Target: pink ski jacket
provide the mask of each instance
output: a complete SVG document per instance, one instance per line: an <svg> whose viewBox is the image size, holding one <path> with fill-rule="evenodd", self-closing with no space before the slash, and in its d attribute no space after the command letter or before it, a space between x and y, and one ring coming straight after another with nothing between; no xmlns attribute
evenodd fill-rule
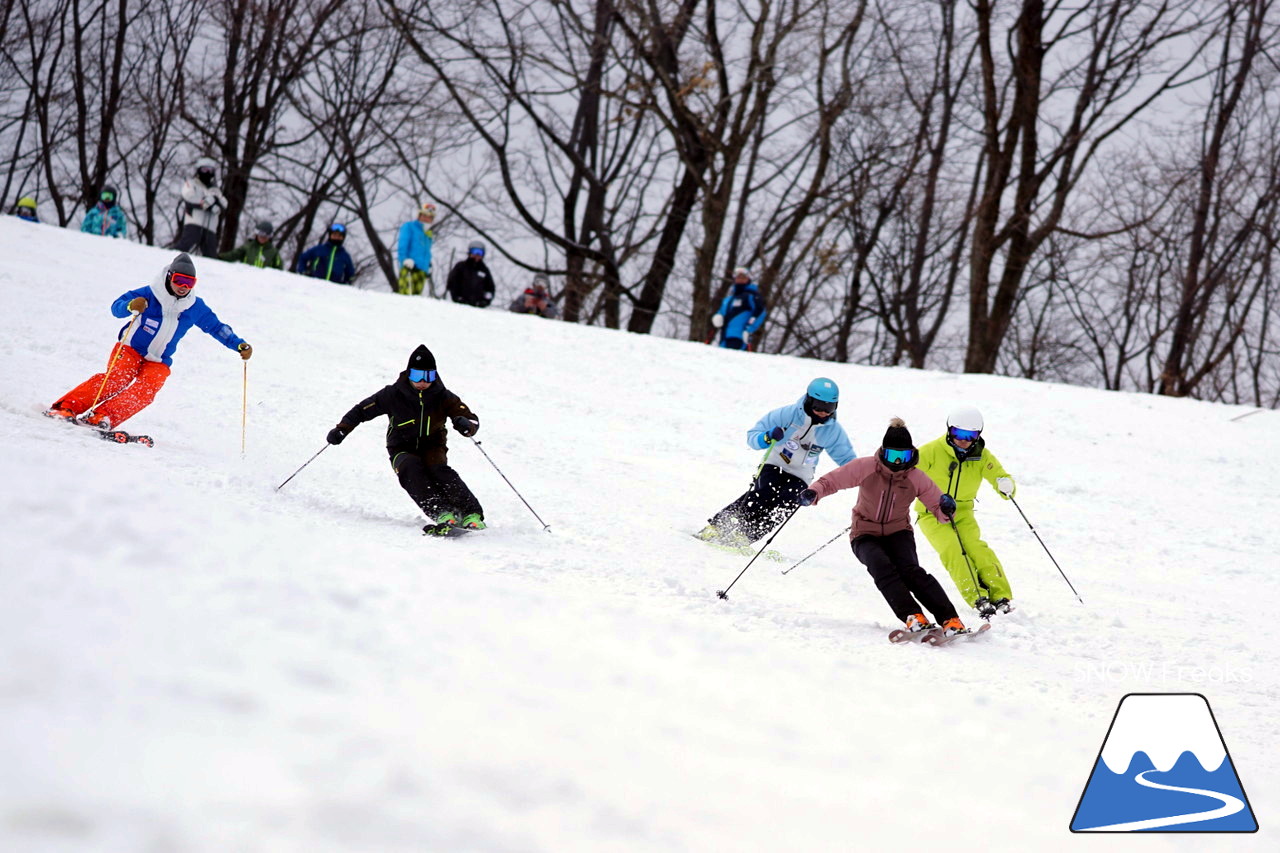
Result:
<svg viewBox="0 0 1280 853"><path fill-rule="evenodd" d="M850 488L859 488L858 498L853 508L851 539L869 535L882 536L910 529L909 512L913 501L918 497L942 525L950 523L939 507L941 491L928 475L914 467L903 471L893 472L881 462L878 454L856 459L831 471L814 481L811 487L818 495L817 502L838 491Z"/></svg>

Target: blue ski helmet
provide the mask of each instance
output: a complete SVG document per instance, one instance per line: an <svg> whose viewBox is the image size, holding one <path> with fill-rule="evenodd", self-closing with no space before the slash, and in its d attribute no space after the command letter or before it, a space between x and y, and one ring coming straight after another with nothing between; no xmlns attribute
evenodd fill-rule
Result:
<svg viewBox="0 0 1280 853"><path fill-rule="evenodd" d="M831 417L837 409L839 394L838 387L834 381L822 376L811 381L808 386L804 406L804 412L816 423L823 423ZM815 408L827 413L823 415L815 414Z"/></svg>

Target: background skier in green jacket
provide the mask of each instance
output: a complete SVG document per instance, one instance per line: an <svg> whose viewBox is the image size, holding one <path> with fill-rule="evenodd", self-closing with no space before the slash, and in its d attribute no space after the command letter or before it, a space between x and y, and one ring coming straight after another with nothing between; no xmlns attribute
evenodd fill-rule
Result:
<svg viewBox="0 0 1280 853"><path fill-rule="evenodd" d="M981 413L974 407L960 407L948 416L946 434L920 447L918 468L929 476L940 489L954 498L957 507L952 524L940 524L919 500L914 504L918 528L934 548L964 600L984 618L1012 609L1012 590L998 557L983 538L974 514L974 502L980 484L985 479L1006 501L1015 494L1016 484L980 436L984 425Z"/></svg>
<svg viewBox="0 0 1280 853"><path fill-rule="evenodd" d="M262 220L257 223L254 236L241 246L218 255L219 260L234 262L241 262L261 268L283 269L283 259L271 239L275 227L270 221Z"/></svg>

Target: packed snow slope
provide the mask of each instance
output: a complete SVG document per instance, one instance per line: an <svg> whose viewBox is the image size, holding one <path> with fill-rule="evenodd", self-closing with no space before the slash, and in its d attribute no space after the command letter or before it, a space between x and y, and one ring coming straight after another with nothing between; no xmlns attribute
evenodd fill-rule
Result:
<svg viewBox="0 0 1280 853"><path fill-rule="evenodd" d="M155 436L156 448L109 445L40 411L103 365L121 322L108 311L117 295L150 281L172 252L0 218L0 404L2 572L0 599L0 849L18 851L832 851L1076 849L1067 827L1121 696L1133 690L1206 694L1262 829L1254 836L1090 836L1090 850L1280 850L1276 615L1280 608L1276 478L1266 465L1280 457L1280 414L1200 403L1001 378L855 366L753 354L343 287L199 258L197 293L248 342L246 451L241 455L242 361L197 329L181 343L167 387L127 428ZM842 392L839 415L860 455L874 452L890 417L903 416L919 443L941 434L947 409L966 401L984 410L989 445L1019 482L1018 502L1085 600L1077 601L1016 509L984 486L978 517L1012 579L1019 608L977 641L938 649L887 643L895 619L842 538L785 576L780 573L848 525L852 491L800 512L772 543L788 562L757 561L722 602L716 596L747 563L689 536L748 484L759 458L744 434L762 413L795 400L817 375L835 378ZM335 448L324 435L349 407L394 378L419 342L435 351L443 380L480 414L483 448L551 528L545 530L470 441L451 433L450 460L484 503L491 530L452 541L423 538L420 513L397 485L384 452L382 422L366 424ZM275 487L320 449L327 448L282 491ZM942 572L923 537L918 538L924 566Z"/></svg>

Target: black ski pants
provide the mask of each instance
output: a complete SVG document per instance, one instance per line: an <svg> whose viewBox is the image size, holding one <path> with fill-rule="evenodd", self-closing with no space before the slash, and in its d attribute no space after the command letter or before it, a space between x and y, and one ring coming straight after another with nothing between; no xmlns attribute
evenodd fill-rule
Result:
<svg viewBox="0 0 1280 853"><path fill-rule="evenodd" d="M752 542L763 538L799 505L798 496L807 486L804 480L781 470L778 466L766 464L762 467L751 488L711 518L708 522L722 530L742 532Z"/></svg>
<svg viewBox="0 0 1280 853"><path fill-rule="evenodd" d="M420 456L409 453L397 453L392 460L392 465L402 487L429 518L433 521L443 512L452 511L461 518L472 513L479 513L483 518L483 511L479 502L457 473L447 464L429 464Z"/></svg>
<svg viewBox="0 0 1280 853"><path fill-rule="evenodd" d="M206 257L216 257L217 251L217 236L215 232L194 224L184 224L178 240L174 247L177 251L188 252L197 252Z"/></svg>
<svg viewBox="0 0 1280 853"><path fill-rule="evenodd" d="M852 549L856 558L864 564L879 590L899 620L905 622L910 615L926 610L938 625L958 615L938 581L919 565L913 532L909 529L884 536L864 535L852 540Z"/></svg>

